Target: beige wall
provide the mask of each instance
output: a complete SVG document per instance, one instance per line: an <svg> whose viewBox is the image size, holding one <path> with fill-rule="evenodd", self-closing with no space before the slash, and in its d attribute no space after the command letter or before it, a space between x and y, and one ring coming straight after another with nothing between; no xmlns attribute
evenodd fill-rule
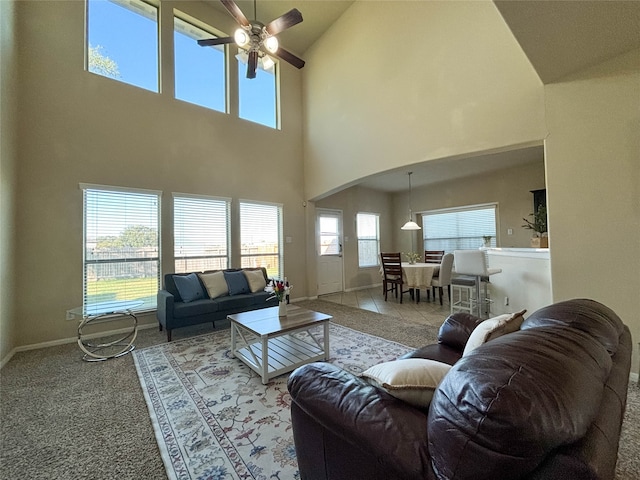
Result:
<svg viewBox="0 0 640 480"><path fill-rule="evenodd" d="M452 181L438 183L425 187L413 189L411 202L413 211L417 218L417 222L421 224L420 213L425 211L491 203L498 203L498 230L497 247L530 247L531 230L527 230L521 227L523 217L528 218L533 209L533 196L531 190L545 188L544 159L537 162ZM405 252L410 250L410 232L399 230L408 217L408 193L401 193L394 196L395 236L395 247ZM422 251L422 230L415 234L414 245L416 251ZM508 236L509 227L514 232Z"/></svg>
<svg viewBox="0 0 640 480"><path fill-rule="evenodd" d="M15 8L14 2L0 0L0 165L0 364L16 346L15 337L14 304L13 299L15 292L14 276L15 266L13 251L15 239L15 208L17 151L16 150L16 118L18 97L17 86Z"/></svg>
<svg viewBox="0 0 640 480"><path fill-rule="evenodd" d="M367 1L354 3L305 55L307 62L304 78L305 132L305 177L307 198L314 199L333 192L366 176L397 167L425 161L541 141L545 136L543 86L492 2L488 1L432 2Z"/></svg>
<svg viewBox="0 0 640 480"><path fill-rule="evenodd" d="M498 206L499 228L500 232L498 247L530 247L531 232L522 228L522 217L526 217L532 210L533 200L530 190L545 188L544 161L540 161L525 165L501 170L489 174L470 177L448 182L443 182L412 190L412 210L418 214L423 211L495 202ZM358 212L378 213L380 217L380 251L398 251L407 252L411 250L411 233L399 229L406 222L408 211L408 193L392 194L355 186L316 201L314 207L335 209L343 211L344 236L350 238L344 242L344 266L345 290L366 287L380 283L379 268L358 268L358 258L355 217ZM414 234L413 251L422 251L422 230ZM513 235L507 235L507 228L513 228Z"/></svg>
<svg viewBox="0 0 640 480"><path fill-rule="evenodd" d="M232 197L235 216L239 198L284 204L284 235L292 238L292 243L285 244L285 267L287 276L296 286L295 294L305 295L305 264L295 260L305 256L305 223L303 201L301 82L299 71L287 65L282 68L282 130L275 130L227 115L175 100L171 92L172 27L163 29L162 62L163 93L157 94L83 71L84 2L18 2L20 82L20 118L18 134L17 237L18 271L16 277L16 345L26 345L74 337L78 323L65 320L65 310L82 305L82 195L79 182L162 190L162 223L163 272L173 272L172 249L172 192ZM172 6L216 25L228 23L231 17L204 4L182 2L162 2L163 19L171 21ZM148 323L156 322L154 314L141 319Z"/></svg>
<svg viewBox="0 0 640 480"><path fill-rule="evenodd" d="M546 144L546 156L549 211L549 228L552 233L551 266L554 301L577 297L592 298L609 306L630 326L634 342L633 371L638 372L638 356L637 343L640 339L640 184L640 50L636 50L581 74L575 78L546 86L547 119L550 134Z"/></svg>

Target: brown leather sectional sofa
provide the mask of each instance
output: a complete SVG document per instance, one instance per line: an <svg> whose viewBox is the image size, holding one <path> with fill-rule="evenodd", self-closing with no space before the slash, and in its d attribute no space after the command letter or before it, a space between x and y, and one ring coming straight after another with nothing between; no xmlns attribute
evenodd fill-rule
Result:
<svg viewBox="0 0 640 480"><path fill-rule="evenodd" d="M468 338L480 320L468 314L452 314L441 326L438 343L417 350L407 357L432 359L453 365L437 388L428 407L416 408L359 378L328 363L316 363L303 366L292 373L287 384L292 397L291 413L298 465L303 480L330 479L403 479L501 479L613 479L629 378L632 342L629 330L612 310L592 300L577 299L554 304L536 311L523 322L519 330L488 341L463 358L462 353Z"/></svg>

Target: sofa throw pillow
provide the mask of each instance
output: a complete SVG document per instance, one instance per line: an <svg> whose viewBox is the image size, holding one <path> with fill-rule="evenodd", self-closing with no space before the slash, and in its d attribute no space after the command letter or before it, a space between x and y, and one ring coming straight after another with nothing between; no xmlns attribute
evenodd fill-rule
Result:
<svg viewBox="0 0 640 480"><path fill-rule="evenodd" d="M205 295L197 275L194 272L187 275L174 275L173 278L174 282L182 300L186 303L205 298Z"/></svg>
<svg viewBox="0 0 640 480"><path fill-rule="evenodd" d="M245 276L251 293L255 293L264 290L266 286L266 281L262 270L242 270Z"/></svg>
<svg viewBox="0 0 640 480"><path fill-rule="evenodd" d="M428 408L434 393L440 383L450 369L450 365L433 360L417 358L409 358L386 362L372 366L360 375L370 384L382 389L391 395L418 408Z"/></svg>
<svg viewBox="0 0 640 480"><path fill-rule="evenodd" d="M527 311L523 310L519 312L503 314L486 320L482 322L474 329L469 338L463 352L463 357L467 355L481 345L493 339L506 334L518 331L524 320L523 314Z"/></svg>
<svg viewBox="0 0 640 480"><path fill-rule="evenodd" d="M220 272L204 273L198 274L207 291L210 299L214 299L218 297L223 296L228 294L228 286L222 271L218 271Z"/></svg>
<svg viewBox="0 0 640 480"><path fill-rule="evenodd" d="M225 271L224 273L224 277L228 286L229 295L233 295L249 293L249 286L246 278L242 270L229 272Z"/></svg>

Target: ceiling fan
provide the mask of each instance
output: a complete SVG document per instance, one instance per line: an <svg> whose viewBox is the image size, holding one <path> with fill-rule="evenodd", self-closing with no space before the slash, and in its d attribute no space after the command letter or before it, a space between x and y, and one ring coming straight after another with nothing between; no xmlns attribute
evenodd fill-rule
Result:
<svg viewBox="0 0 640 480"><path fill-rule="evenodd" d="M273 54L297 68L301 69L306 64L303 60L279 46L276 35L285 30L303 21L302 14L295 8L277 18L266 25L256 20L249 21L233 0L220 0L223 5L240 26L233 37L226 37L198 40L199 46L209 46L234 43L248 52L247 71L247 78L255 78L259 57L263 57L269 54ZM254 0L254 19L256 16L256 0Z"/></svg>

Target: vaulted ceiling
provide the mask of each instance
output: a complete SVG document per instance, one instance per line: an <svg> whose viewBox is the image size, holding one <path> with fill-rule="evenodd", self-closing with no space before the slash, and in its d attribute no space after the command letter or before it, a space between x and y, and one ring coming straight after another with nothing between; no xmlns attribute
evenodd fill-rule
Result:
<svg viewBox="0 0 640 480"><path fill-rule="evenodd" d="M519 0L494 0L495 5L544 84L552 83L574 73L629 51L640 48L640 0ZM304 58L304 52L333 25L336 20L353 4L354 0L257 0L235 0L247 18L253 19L255 5L258 20L267 23L293 8L300 10L304 18L303 22L278 35L281 45ZM532 161L543 156L542 146L535 146L514 152L485 155L480 163L477 156L472 159L459 159L456 168L452 168L450 163L429 162L423 166L412 167L414 186L438 181L451 180L456 173L462 171L467 172L479 170L490 171ZM406 190L406 172L396 171L363 180L361 185L390 192ZM226 11L218 0L206 0L216 8ZM355 0L365 2L375 0Z"/></svg>

